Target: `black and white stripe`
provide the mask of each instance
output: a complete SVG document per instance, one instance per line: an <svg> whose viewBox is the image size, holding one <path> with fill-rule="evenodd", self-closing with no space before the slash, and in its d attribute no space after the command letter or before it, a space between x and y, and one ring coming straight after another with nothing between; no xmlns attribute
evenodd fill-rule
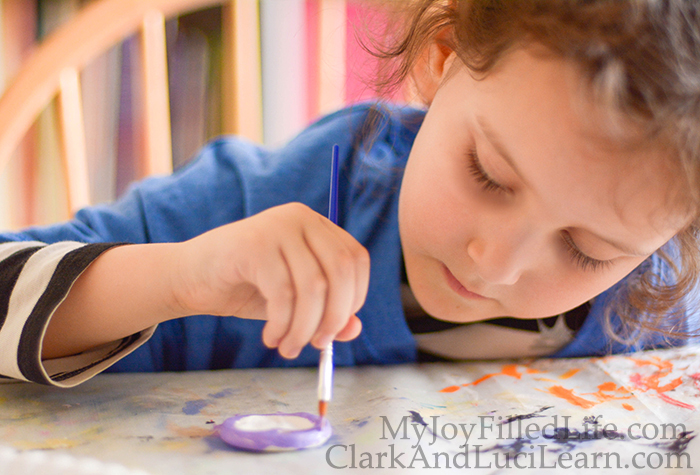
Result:
<svg viewBox="0 0 700 475"><path fill-rule="evenodd" d="M570 342L583 324L590 309L590 303L586 303L558 316L540 319L519 319L506 317L471 323L454 323L437 320L425 314L412 316L406 320L417 341L421 361L452 360L470 360L533 357L549 356Z"/></svg>
<svg viewBox="0 0 700 475"><path fill-rule="evenodd" d="M61 303L80 274L102 253L118 244L110 243L86 244L74 242L64 242L48 245L37 242L8 242L0 244L0 375L15 379L55 385L70 386L88 378L103 368L105 360L122 356L135 348L128 348L139 343L153 332L148 331L93 351L87 358L73 357L63 358L46 362L41 361L41 342L50 318L57 306ZM70 377L80 377L73 382ZM93 367L95 371L86 371Z"/></svg>

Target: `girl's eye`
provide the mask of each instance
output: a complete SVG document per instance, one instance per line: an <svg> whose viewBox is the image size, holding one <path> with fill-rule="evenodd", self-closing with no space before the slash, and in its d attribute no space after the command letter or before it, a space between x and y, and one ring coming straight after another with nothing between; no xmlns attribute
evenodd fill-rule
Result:
<svg viewBox="0 0 700 475"><path fill-rule="evenodd" d="M600 260L592 258L583 253L576 245L568 232L564 232L562 236L566 244L569 255L572 261L580 268L585 271L589 270L594 271L608 267L612 262L608 260Z"/></svg>
<svg viewBox="0 0 700 475"><path fill-rule="evenodd" d="M472 149L468 153L470 173L485 191L501 192L503 193L509 191L507 188L494 181L484 170L479 160L476 150Z"/></svg>

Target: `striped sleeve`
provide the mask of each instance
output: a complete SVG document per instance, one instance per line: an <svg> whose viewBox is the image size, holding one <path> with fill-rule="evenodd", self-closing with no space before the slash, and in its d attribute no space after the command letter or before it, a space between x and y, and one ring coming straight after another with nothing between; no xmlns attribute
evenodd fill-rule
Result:
<svg viewBox="0 0 700 475"><path fill-rule="evenodd" d="M76 279L101 253L119 244L109 243L86 244L74 242L61 242L49 245L38 242L8 242L0 244L0 375L7 378L65 387L75 386L100 372L138 347L152 335L155 327L143 331L118 341L112 342L76 355L41 361L42 340L53 312L65 298Z"/></svg>

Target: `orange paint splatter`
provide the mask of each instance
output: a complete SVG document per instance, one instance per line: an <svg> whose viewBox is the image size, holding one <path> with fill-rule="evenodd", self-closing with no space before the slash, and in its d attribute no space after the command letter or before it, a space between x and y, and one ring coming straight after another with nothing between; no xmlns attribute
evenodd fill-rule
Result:
<svg viewBox="0 0 700 475"><path fill-rule="evenodd" d="M626 403L623 403L622 406L625 409L629 411L634 411L634 407Z"/></svg>
<svg viewBox="0 0 700 475"><path fill-rule="evenodd" d="M579 396L575 395L571 389L567 389L561 386L555 385L547 388L547 392L555 396L565 400L574 405L587 409L592 407L596 405L597 403L586 399Z"/></svg>
<svg viewBox="0 0 700 475"><path fill-rule="evenodd" d="M674 389L682 384L682 377L678 377L666 385L658 387L657 389L659 392L663 392L668 391Z"/></svg>
<svg viewBox="0 0 700 475"><path fill-rule="evenodd" d="M534 368L531 368L530 367L526 368L526 374L531 374L540 373L541 371Z"/></svg>
<svg viewBox="0 0 700 475"><path fill-rule="evenodd" d="M557 382L557 380L549 378L545 378L544 377L540 378L533 378L537 381L549 382L553 382L553 383Z"/></svg>
<svg viewBox="0 0 700 475"><path fill-rule="evenodd" d="M580 368L575 368L566 372L560 376L558 377L561 379L568 379L576 374L580 371Z"/></svg>
<svg viewBox="0 0 700 475"><path fill-rule="evenodd" d="M638 373L631 375L630 380L639 389L644 391L651 390L661 393L674 389L682 384L682 378L678 377L667 384L659 387L659 380L668 374L668 372L662 372L658 371L648 376L643 376Z"/></svg>
<svg viewBox="0 0 700 475"><path fill-rule="evenodd" d="M492 377L501 374L499 373L492 373L484 376L476 380L471 383L467 383L462 386L467 386L471 385L475 386L486 380L491 378Z"/></svg>
<svg viewBox="0 0 700 475"><path fill-rule="evenodd" d="M646 365L656 366L660 370L664 371L669 372L673 369L673 363L670 361L663 360L657 356L653 356L648 359L643 359L631 357L628 357L629 360L634 362L638 366L648 366Z"/></svg>
<svg viewBox="0 0 700 475"><path fill-rule="evenodd" d="M515 364L508 364L503 366L501 373L508 376L514 377L517 379L521 379L522 373L520 373L517 369L517 365Z"/></svg>
<svg viewBox="0 0 700 475"><path fill-rule="evenodd" d="M495 376L501 375L513 377L517 379L521 379L522 374L517 369L517 364L507 364L502 367L501 372L497 373L491 373L484 376L478 379L471 383L464 384L463 386L471 385L475 386L488 379Z"/></svg>
<svg viewBox="0 0 700 475"><path fill-rule="evenodd" d="M451 393L456 391L460 389L460 386L450 386L440 390L439 392L446 393Z"/></svg>
<svg viewBox="0 0 700 475"><path fill-rule="evenodd" d="M610 381L598 385L598 391L594 393L585 393L588 395L592 395L600 402L604 402L610 400L628 399L632 397L629 390L622 386L617 386L614 382ZM607 394L609 393L619 393L617 394Z"/></svg>
<svg viewBox="0 0 700 475"><path fill-rule="evenodd" d="M517 364L507 364L502 367L501 372L495 373L491 373L487 374L476 380L470 383L466 383L461 385L463 387L470 386L476 386L481 383L495 376L501 375L513 377L517 379L520 379L522 375L517 369ZM461 387L457 386L449 386L438 391L441 392L453 392L457 391Z"/></svg>

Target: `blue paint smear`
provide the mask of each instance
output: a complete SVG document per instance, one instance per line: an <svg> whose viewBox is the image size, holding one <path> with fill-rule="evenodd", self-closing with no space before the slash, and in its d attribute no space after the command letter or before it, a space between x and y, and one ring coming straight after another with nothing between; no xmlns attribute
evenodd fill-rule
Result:
<svg viewBox="0 0 700 475"><path fill-rule="evenodd" d="M197 414L205 407L210 403L206 400L201 399L197 400L187 401L184 406L182 410L186 415L193 415Z"/></svg>
<svg viewBox="0 0 700 475"><path fill-rule="evenodd" d="M421 403L421 406L425 408L432 409L444 409L448 407L444 405L437 405L426 403Z"/></svg>
<svg viewBox="0 0 700 475"><path fill-rule="evenodd" d="M366 417L361 419L355 419L351 420L352 424L359 428L363 427L369 422L371 418L370 417Z"/></svg>
<svg viewBox="0 0 700 475"><path fill-rule="evenodd" d="M231 388L227 388L217 393L209 394L208 395L209 397L217 399L226 397L231 395L238 391L235 390Z"/></svg>

